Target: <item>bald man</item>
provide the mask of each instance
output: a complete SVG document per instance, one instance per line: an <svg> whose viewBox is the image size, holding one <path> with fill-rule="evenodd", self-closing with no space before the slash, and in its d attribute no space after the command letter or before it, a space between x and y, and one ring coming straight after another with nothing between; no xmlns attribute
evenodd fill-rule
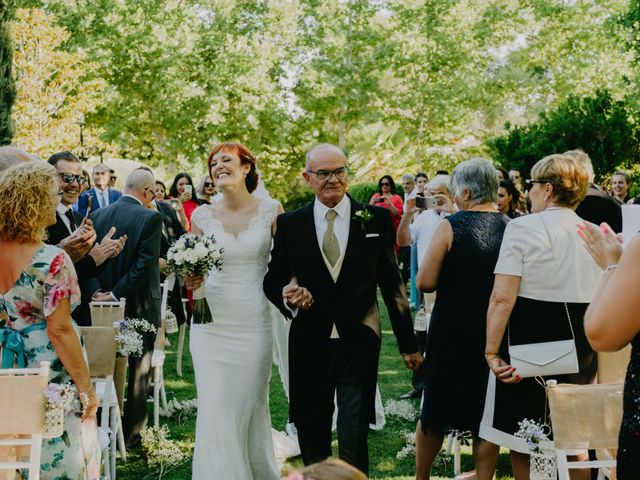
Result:
<svg viewBox="0 0 640 480"><path fill-rule="evenodd" d="M122 298L126 299L125 316L132 318L144 319L157 327L160 326L160 280L159 261L162 230L162 216L157 211L147 208L154 198L155 181L153 176L148 170L136 169L126 179L124 193L115 203L95 211L92 217L98 240L102 240L108 233L112 227L116 228L115 238L126 234L127 241L122 252L105 265L99 275L99 290L92 296L95 301L108 301ZM140 432L147 424L147 411L146 400L150 382L151 362L155 334L144 334L143 355L138 358L130 357L127 402L124 414L124 432L128 445L133 446L140 442Z"/></svg>
<svg viewBox="0 0 640 480"><path fill-rule="evenodd" d="M39 157L35 156L20 148L12 146L2 146L0 149L0 173L10 167L22 162L42 160Z"/></svg>

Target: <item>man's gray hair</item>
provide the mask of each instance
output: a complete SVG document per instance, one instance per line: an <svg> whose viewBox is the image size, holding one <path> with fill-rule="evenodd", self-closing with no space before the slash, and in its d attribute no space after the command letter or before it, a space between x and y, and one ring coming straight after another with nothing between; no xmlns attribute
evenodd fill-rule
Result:
<svg viewBox="0 0 640 480"><path fill-rule="evenodd" d="M498 177L492 163L484 158L474 157L457 165L454 170L451 176L451 181L453 189L458 196L462 196L464 190L469 189L471 196L471 201L475 204L481 204L497 201L497 192L499 185Z"/></svg>
<svg viewBox="0 0 640 480"><path fill-rule="evenodd" d="M143 168L139 168L132 171L127 177L125 181L125 185L124 190L125 193L133 191L138 192L142 192L146 188L153 188L155 185L155 180L153 174L149 171Z"/></svg>
<svg viewBox="0 0 640 480"><path fill-rule="evenodd" d="M589 182L591 183L595 180L595 175L593 167L592 162L588 154L581 149L577 149L564 152L564 155L567 155L571 157L581 166L586 169L587 173L589 177Z"/></svg>
<svg viewBox="0 0 640 480"><path fill-rule="evenodd" d="M407 181L409 181L415 183L415 178L413 174L407 173L408 174L404 174L401 178L401 182L403 183Z"/></svg>
<svg viewBox="0 0 640 480"><path fill-rule="evenodd" d="M37 161L41 160L38 156L31 154L20 148L12 146L2 146L0 149L0 172L9 168L22 162Z"/></svg>
<svg viewBox="0 0 640 480"><path fill-rule="evenodd" d="M427 185L427 190L437 190L441 188L445 188L449 193L452 193L451 181L451 177L449 175L445 175L441 174L442 175L436 175Z"/></svg>
<svg viewBox="0 0 640 480"><path fill-rule="evenodd" d="M310 163L315 153L320 150L329 150L339 154L343 156L346 162L346 156L344 153L344 151L337 146L332 144L326 143L321 143L316 145L307 152L305 162L305 169L308 170L310 169Z"/></svg>

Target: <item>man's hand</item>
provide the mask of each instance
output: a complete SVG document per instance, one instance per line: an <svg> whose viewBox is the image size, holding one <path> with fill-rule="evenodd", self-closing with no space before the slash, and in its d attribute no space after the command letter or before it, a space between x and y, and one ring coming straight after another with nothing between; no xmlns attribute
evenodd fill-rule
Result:
<svg viewBox="0 0 640 480"><path fill-rule="evenodd" d="M78 261L90 251L96 239L96 233L92 225L91 221L87 219L84 223L69 236L63 239L58 246L66 252L74 263Z"/></svg>
<svg viewBox="0 0 640 480"><path fill-rule="evenodd" d="M419 352L408 354L402 354L402 357L407 368L415 371L422 365L423 361L423 355Z"/></svg>
<svg viewBox="0 0 640 480"><path fill-rule="evenodd" d="M290 283L283 288L282 294L283 298L290 306L306 310L310 308L314 301L313 297L309 291L304 287L297 285L297 280L293 279Z"/></svg>
<svg viewBox="0 0 640 480"><path fill-rule="evenodd" d="M407 199L406 205L407 203L406 211L403 213L406 215L413 215L421 210L416 207L416 199L417 198L414 197Z"/></svg>
<svg viewBox="0 0 640 480"><path fill-rule="evenodd" d="M100 244L97 244L90 250L89 254L94 260L97 267L110 258L117 256L123 249L127 239L127 235L124 235L120 238L113 241L112 237L116 230L113 226L105 236Z"/></svg>
<svg viewBox="0 0 640 480"><path fill-rule="evenodd" d="M94 293L92 297L92 301L103 302L111 302L115 301L112 296L110 292L102 292L98 291Z"/></svg>

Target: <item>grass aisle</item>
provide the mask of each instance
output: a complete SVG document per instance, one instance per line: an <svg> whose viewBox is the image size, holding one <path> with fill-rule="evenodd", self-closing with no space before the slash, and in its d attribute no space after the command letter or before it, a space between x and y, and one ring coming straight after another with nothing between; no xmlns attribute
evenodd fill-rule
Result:
<svg viewBox="0 0 640 480"><path fill-rule="evenodd" d="M414 456L399 461L395 456L404 446L403 432L414 431L416 422L403 420L387 415L385 428L380 431L371 431L369 436L370 454L370 478L376 480L409 480L414 478L415 473ZM381 308L383 335L379 371L379 385L384 404L389 399L398 399L399 395L410 389L410 372L405 369L397 349L385 309ZM183 378L177 376L175 368L178 334L169 336L172 345L168 347L165 365L165 382L168 399L188 400L196 397L195 380L188 345L188 334L185 343L185 351L183 361ZM288 407L277 369L274 365L270 387L270 405L273 427L283 432L287 419ZM138 480L158 478L158 474L150 470L140 449L130 451L127 463L118 461L118 478L125 480ZM195 416L179 424L174 418L166 419L161 417L161 424L168 424L172 439L194 441L195 433ZM440 476L435 478L453 478L452 457L447 457L441 451L434 473ZM162 478L169 480L183 480L191 478L191 463L187 462L181 466L166 473ZM510 465L507 452L501 452L498 468L498 480L510 480ZM462 465L463 471L470 470L473 464L469 447L463 447ZM152 404L149 403L149 417L152 422ZM293 459L292 465L301 465L300 459ZM418 410L419 400L412 401Z"/></svg>

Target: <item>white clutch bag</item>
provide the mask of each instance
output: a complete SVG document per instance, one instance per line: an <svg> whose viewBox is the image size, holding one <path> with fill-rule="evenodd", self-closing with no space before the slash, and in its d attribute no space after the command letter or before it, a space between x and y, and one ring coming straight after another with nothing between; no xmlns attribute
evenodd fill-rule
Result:
<svg viewBox="0 0 640 480"><path fill-rule="evenodd" d="M427 331L427 326L430 316L426 311L424 307L422 307L415 313L414 326L414 330L421 332Z"/></svg>
<svg viewBox="0 0 640 480"><path fill-rule="evenodd" d="M573 373L577 373L579 369L577 354L574 339L566 340L518 345L509 345L510 365L516 369L516 373L525 378L530 377L556 375Z"/></svg>
<svg viewBox="0 0 640 480"><path fill-rule="evenodd" d="M579 369L575 340L575 336L567 303L564 302L565 311L572 338L565 340L515 345L511 345L510 330L507 326L508 348L510 359L510 365L516 369L516 373L524 378L533 377L577 373ZM542 219L551 246L552 244L546 225Z"/></svg>

